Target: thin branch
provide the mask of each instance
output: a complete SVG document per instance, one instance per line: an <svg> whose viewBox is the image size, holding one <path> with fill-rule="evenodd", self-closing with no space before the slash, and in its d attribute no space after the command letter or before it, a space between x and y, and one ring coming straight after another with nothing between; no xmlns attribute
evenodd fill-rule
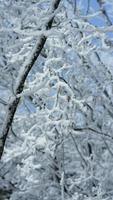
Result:
<svg viewBox="0 0 113 200"><path fill-rule="evenodd" d="M103 7L103 2L101 0L97 0L98 3L100 7L100 9L102 13L105 18L108 25L109 26L113 25L112 24L112 23L110 19L104 6Z"/></svg>
<svg viewBox="0 0 113 200"><path fill-rule="evenodd" d="M80 156L81 159L84 163L86 167L87 165L87 163L85 159L79 149L74 137L72 133L70 131L70 135L74 143L75 147L77 151Z"/></svg>
<svg viewBox="0 0 113 200"><path fill-rule="evenodd" d="M77 4L76 0L74 2L74 15L76 13L77 9Z"/></svg>
<svg viewBox="0 0 113 200"><path fill-rule="evenodd" d="M90 8L90 0L87 0L87 9L86 14L88 15Z"/></svg>
<svg viewBox="0 0 113 200"><path fill-rule="evenodd" d="M105 144L107 149L108 149L108 151L112 157L113 159L113 153L108 144L104 136L101 138L103 138L104 144Z"/></svg>
<svg viewBox="0 0 113 200"><path fill-rule="evenodd" d="M5 107L7 104L7 102L0 98L0 103L4 105Z"/></svg>
<svg viewBox="0 0 113 200"><path fill-rule="evenodd" d="M102 136L104 136L108 138L113 140L113 136L110 135L106 133L104 133L100 131L93 129L95 128L89 127L85 127L81 128L73 128L74 131L78 131L83 132L88 130Z"/></svg>

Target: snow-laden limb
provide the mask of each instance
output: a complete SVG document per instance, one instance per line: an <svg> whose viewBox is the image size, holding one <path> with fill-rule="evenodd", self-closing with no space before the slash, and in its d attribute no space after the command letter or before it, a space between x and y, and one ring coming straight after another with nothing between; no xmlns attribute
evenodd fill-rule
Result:
<svg viewBox="0 0 113 200"><path fill-rule="evenodd" d="M11 97L11 103L10 101L7 110L7 115L6 115L2 130L2 138L1 138L3 142L4 143L0 143L4 145L0 146L0 159L1 159L4 149L5 144L7 137L8 134L13 121L14 116L19 102L20 100L20 98L16 96L16 95L20 94L23 90L24 84L27 77L29 73L35 62L40 54L41 51L44 46L45 42L46 42L47 38L43 33L38 40L37 43L34 48L31 54L30 53L30 57L26 60L21 69L20 72L16 81L15 91L15 95L12 99ZM58 7L61 0L54 0L53 2L52 0L52 5L50 9L51 12L50 15L53 14ZM51 16L45 23L45 29L43 30L47 30L51 29L54 18L54 15Z"/></svg>

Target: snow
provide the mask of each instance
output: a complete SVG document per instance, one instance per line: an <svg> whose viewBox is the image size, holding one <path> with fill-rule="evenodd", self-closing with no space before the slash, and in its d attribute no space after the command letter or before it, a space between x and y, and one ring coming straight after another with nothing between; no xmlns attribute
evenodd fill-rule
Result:
<svg viewBox="0 0 113 200"><path fill-rule="evenodd" d="M11 189L10 200L34 200L38 199L49 200L55 199L56 200L87 200L91 199L96 200L111 200L113 195L112 191L113 181L113 149L112 145L113 135L113 99L113 67L112 56L113 58L112 39L108 34L113 31L113 26L107 26L106 19L100 13L102 12L96 0L89 2L89 11L86 12L88 8L87 2L82 0L76 1L76 12L75 9L75 0L67 0L61 1L58 9L54 13L54 3L59 0L50 1L46 0L40 1L30 0L18 1L14 0L10 1L5 0L0 2L1 6L0 36L1 38L0 43L2 48L0 50L0 67L1 71L0 76L0 128L5 127L11 118L10 107L9 108L7 118L6 117L7 104L12 105L15 99L21 98L9 131L4 151L0 165L0 189ZM36 52L39 43L43 38L47 39L42 52L39 56L34 65L30 66L32 59ZM113 5L112 1L104 1L103 4L112 22L112 13ZM46 30L48 23L55 16L51 30ZM18 89L22 80L24 86L19 93ZM0 148L3 142L0 137ZM29 75L23 80L24 74ZM97 17L100 17L97 23ZM0 136L3 135L1 130ZM52 2L52 7L50 8Z"/></svg>

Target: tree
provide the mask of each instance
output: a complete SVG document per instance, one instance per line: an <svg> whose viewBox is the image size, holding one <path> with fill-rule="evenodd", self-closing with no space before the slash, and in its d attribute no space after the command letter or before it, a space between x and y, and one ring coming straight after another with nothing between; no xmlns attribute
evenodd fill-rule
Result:
<svg viewBox="0 0 113 200"><path fill-rule="evenodd" d="M87 6L81 1L53 1L52 8L50 8L51 1L36 1L10 2L6 1L1 3L4 9L8 10L8 6L12 6L12 10L16 8L19 11L14 13L11 22L2 30L1 35L5 32L6 38L10 38L5 44L9 42L10 51L5 49L5 45L1 50L1 60L3 71L1 75L5 80L1 79L2 84L5 88L9 83L9 91L12 91L10 102L4 102L3 98L1 99L2 107L7 106L8 118L3 111L4 120L1 141L1 157L5 146L5 152L0 163L1 167L1 177L5 179L13 190L10 200L23 199L61 199L103 199L112 198L112 142L113 138L112 131L113 114L112 109L112 40L109 33L112 32L112 19L110 11L107 6L113 6L113 3L109 1L97 1L93 6L91 1L87 1ZM96 17L102 22L102 26L97 22ZM36 42L36 45L33 51L31 50ZM20 67L25 59L25 64ZM10 13L5 19L13 14ZM9 77L7 79L6 69ZM19 23L16 18L20 18ZM95 10L98 5L98 11ZM19 57L19 63L16 62ZM19 40L16 44L15 40Z"/></svg>

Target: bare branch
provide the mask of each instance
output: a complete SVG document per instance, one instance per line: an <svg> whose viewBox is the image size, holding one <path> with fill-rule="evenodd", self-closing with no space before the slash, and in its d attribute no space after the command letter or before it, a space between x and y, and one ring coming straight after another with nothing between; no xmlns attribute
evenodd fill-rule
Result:
<svg viewBox="0 0 113 200"><path fill-rule="evenodd" d="M112 23L108 15L106 10L103 5L103 2L101 0L97 0L98 3L100 7L100 9L102 12L102 13L106 20L106 22L108 25L109 26L113 25L112 24Z"/></svg>
<svg viewBox="0 0 113 200"><path fill-rule="evenodd" d="M89 127L84 127L82 128L73 128L74 131L80 131L81 132L89 130L90 131L93 133L95 133L101 136L105 136L105 137L113 140L113 137L110 135L106 133L104 133L100 131L93 129L95 128Z"/></svg>

